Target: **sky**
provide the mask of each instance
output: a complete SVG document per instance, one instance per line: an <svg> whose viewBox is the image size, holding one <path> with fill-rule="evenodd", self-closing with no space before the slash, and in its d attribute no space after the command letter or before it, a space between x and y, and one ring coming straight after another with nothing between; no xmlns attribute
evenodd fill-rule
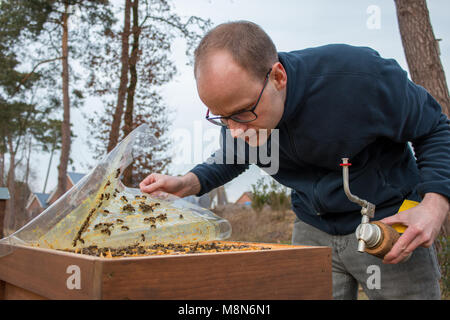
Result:
<svg viewBox="0 0 450 320"><path fill-rule="evenodd" d="M211 19L213 25L235 20L248 20L258 24L269 34L279 51L291 51L333 43L343 43L359 46L368 46L378 51L382 57L395 59L407 71L407 66L399 32L394 2L393 0L368 1L364 0L319 0L313 1L301 0L173 0L175 11L182 16L197 16ZM174 174L184 174L197 163L201 162L219 146L217 138L220 128L215 126L204 120L206 108L198 97L192 67L187 65L188 59L185 55L185 42L178 38L174 44L172 55L179 72L172 82L161 88L161 93L166 103L173 111L171 132L174 142L172 153L175 157L170 171ZM71 120L77 138L73 140L71 156L74 161L73 168L69 165L69 171L88 172L88 167L97 164L86 144L88 138L87 121L83 114L102 108L100 99L88 97L83 108L73 111ZM450 74L450 0L427 0L435 37L440 39L441 60L448 78ZM225 185L229 201L235 201L243 192L251 190L251 185L264 174L258 167L251 166L249 170ZM39 167L37 174L39 183L34 186L35 192L41 192L49 159L49 154L36 156L35 162ZM59 155L55 154L46 193L56 186ZM191 150L186 149L187 144L192 146ZM183 150L181 158L179 150Z"/></svg>

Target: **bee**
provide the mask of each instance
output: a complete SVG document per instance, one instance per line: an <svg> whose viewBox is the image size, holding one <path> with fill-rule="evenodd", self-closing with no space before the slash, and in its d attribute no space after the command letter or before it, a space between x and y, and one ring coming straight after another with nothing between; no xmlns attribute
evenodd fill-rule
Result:
<svg viewBox="0 0 450 320"><path fill-rule="evenodd" d="M146 217L148 218L144 218L144 222L147 223L149 222L154 224L156 222L156 218L154 217Z"/></svg>
<svg viewBox="0 0 450 320"><path fill-rule="evenodd" d="M135 195L135 199L140 199L141 197L139 195Z"/></svg>
<svg viewBox="0 0 450 320"><path fill-rule="evenodd" d="M124 196L123 196L119 199L125 202L128 202L128 199Z"/></svg>
<svg viewBox="0 0 450 320"><path fill-rule="evenodd" d="M104 196L103 192L100 197L100 201L102 201L104 197Z"/></svg>
<svg viewBox="0 0 450 320"><path fill-rule="evenodd" d="M119 189L118 191L116 187L114 190L116 193L120 193Z"/></svg>
<svg viewBox="0 0 450 320"><path fill-rule="evenodd" d="M105 196L106 200L109 200L110 196L110 193L106 193Z"/></svg>
<svg viewBox="0 0 450 320"><path fill-rule="evenodd" d="M135 212L135 208L130 204L125 205L123 208L122 206L122 211L129 212Z"/></svg>
<svg viewBox="0 0 450 320"><path fill-rule="evenodd" d="M184 218L182 214L180 214L179 217L179 219L183 219Z"/></svg>
<svg viewBox="0 0 450 320"><path fill-rule="evenodd" d="M83 239L81 238L77 239L83 244L85 243Z"/></svg>
<svg viewBox="0 0 450 320"><path fill-rule="evenodd" d="M153 209L152 206L148 205L143 202L142 201L139 205L139 207L144 213L150 211L150 209L153 213Z"/></svg>
<svg viewBox="0 0 450 320"><path fill-rule="evenodd" d="M99 223L94 226L94 230L96 230L103 226L103 223Z"/></svg>
<svg viewBox="0 0 450 320"><path fill-rule="evenodd" d="M145 235L143 234L141 234L141 239L144 243L145 239Z"/></svg>
<svg viewBox="0 0 450 320"><path fill-rule="evenodd" d="M143 196L142 194L141 199L145 199L144 200L148 198L144 195Z"/></svg>
<svg viewBox="0 0 450 320"><path fill-rule="evenodd" d="M111 183L109 179L105 185L104 189L106 189Z"/></svg>
<svg viewBox="0 0 450 320"><path fill-rule="evenodd" d="M154 229L156 228L156 225L155 224L151 224L151 226L150 227Z"/></svg>
<svg viewBox="0 0 450 320"><path fill-rule="evenodd" d="M124 231L128 231L129 229L129 227L127 226L123 226L120 228Z"/></svg>
<svg viewBox="0 0 450 320"><path fill-rule="evenodd" d="M112 196L115 198L116 198L117 194L115 193L114 192Z"/></svg>
<svg viewBox="0 0 450 320"><path fill-rule="evenodd" d="M121 219L116 219L116 222L120 224L122 224L124 221Z"/></svg>
<svg viewBox="0 0 450 320"><path fill-rule="evenodd" d="M100 208L102 204L102 200L98 205L97 208Z"/></svg>
<svg viewBox="0 0 450 320"><path fill-rule="evenodd" d="M166 221L167 219L167 214L161 214L157 216L156 219L159 219L161 221Z"/></svg>
<svg viewBox="0 0 450 320"><path fill-rule="evenodd" d="M119 167L116 171L115 179L116 177L117 179L120 175L120 169Z"/></svg>
<svg viewBox="0 0 450 320"><path fill-rule="evenodd" d="M92 208L89 213L91 216L96 210L96 208Z"/></svg>
<svg viewBox="0 0 450 320"><path fill-rule="evenodd" d="M109 237L111 235L111 231L107 228L104 229L103 230L102 228L101 233L107 234Z"/></svg>
<svg viewBox="0 0 450 320"><path fill-rule="evenodd" d="M109 214L111 212L109 211L105 209L104 208L103 212Z"/></svg>

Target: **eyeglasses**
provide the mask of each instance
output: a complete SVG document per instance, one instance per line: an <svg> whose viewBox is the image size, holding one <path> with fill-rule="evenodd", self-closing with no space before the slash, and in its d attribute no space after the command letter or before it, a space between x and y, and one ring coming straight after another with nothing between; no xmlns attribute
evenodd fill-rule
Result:
<svg viewBox="0 0 450 320"><path fill-rule="evenodd" d="M256 108L260 100L266 86L268 82L269 76L272 70L271 68L266 75L265 78L263 87L254 106L249 110L243 110L229 116L219 116L209 117L209 108L206 114L206 120L216 125L223 126L228 126L228 120L230 119L236 122L243 123L247 123L253 121L257 119L257 115L254 111Z"/></svg>

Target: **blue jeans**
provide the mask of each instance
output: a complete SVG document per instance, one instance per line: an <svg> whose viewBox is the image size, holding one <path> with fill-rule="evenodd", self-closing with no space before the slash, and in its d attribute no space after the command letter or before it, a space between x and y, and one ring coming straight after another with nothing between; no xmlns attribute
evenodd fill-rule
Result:
<svg viewBox="0 0 450 320"><path fill-rule="evenodd" d="M342 236L330 235L296 218L294 225L292 237L292 244L299 245L327 246L332 248L332 267L333 299L357 299L358 284L360 284L369 299L440 299L440 293L439 280L441 276L435 248L434 246L429 248L419 247L413 252L409 260L394 265L382 263L382 260L366 253L357 252L357 241L354 233Z"/></svg>

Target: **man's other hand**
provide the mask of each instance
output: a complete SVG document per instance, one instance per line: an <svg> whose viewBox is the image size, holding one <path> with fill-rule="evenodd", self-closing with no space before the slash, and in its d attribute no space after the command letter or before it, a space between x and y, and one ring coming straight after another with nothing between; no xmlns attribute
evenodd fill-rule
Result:
<svg viewBox="0 0 450 320"><path fill-rule="evenodd" d="M427 193L421 203L410 209L398 213L392 216L382 219L381 222L391 225L398 223L405 225L407 228L392 248L384 258L383 263L392 264L398 263L406 259L416 248L420 246L428 248L433 244L449 211L449 202L446 197L436 193Z"/></svg>

